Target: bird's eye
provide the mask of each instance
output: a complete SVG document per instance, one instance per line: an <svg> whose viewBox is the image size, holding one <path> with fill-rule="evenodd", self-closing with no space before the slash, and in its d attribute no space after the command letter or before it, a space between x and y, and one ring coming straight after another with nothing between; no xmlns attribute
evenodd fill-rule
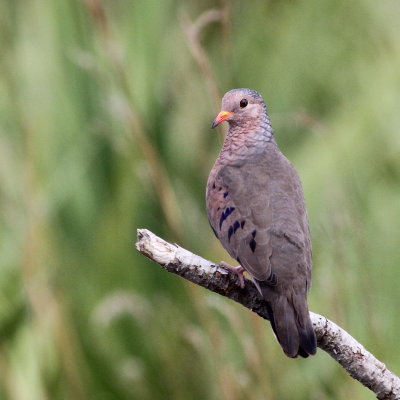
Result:
<svg viewBox="0 0 400 400"><path fill-rule="evenodd" d="M247 98L246 100L245 98L240 101L240 106L241 108L245 108L248 104Z"/></svg>

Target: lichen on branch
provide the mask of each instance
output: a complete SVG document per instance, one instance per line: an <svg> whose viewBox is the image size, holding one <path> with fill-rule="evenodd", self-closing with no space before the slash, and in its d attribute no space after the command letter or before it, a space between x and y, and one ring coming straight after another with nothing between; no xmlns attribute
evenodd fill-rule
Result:
<svg viewBox="0 0 400 400"><path fill-rule="evenodd" d="M175 244L168 243L148 230L144 229L138 229L136 247L139 252L160 265L164 269L205 288L235 301L256 313L263 318L268 319L268 313L263 300L252 282L246 278L244 288L240 287L237 276L217 265ZM325 351L334 359L355 379L374 392L378 399L393 400L400 400L400 378L387 369L384 363L378 360L347 332L325 317L310 311L310 315L316 335L319 348Z"/></svg>

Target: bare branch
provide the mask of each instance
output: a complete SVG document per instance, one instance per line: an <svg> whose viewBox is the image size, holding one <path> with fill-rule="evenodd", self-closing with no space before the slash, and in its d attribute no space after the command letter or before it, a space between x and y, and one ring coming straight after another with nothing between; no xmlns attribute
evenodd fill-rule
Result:
<svg viewBox="0 0 400 400"><path fill-rule="evenodd" d="M136 249L144 255L159 264L165 269L192 282L231 299L239 303L253 311L263 318L268 319L268 314L263 301L251 280L245 279L245 287L241 289L237 280L237 276L205 259L182 248L175 244L171 244L158 237L146 229L138 229L137 236ZM354 378L374 392L378 399L392 400L400 399L400 379L386 368L385 364L378 360L349 334L330 320L320 315L310 312L311 319L315 330L318 342L318 347L325 351L333 358Z"/></svg>

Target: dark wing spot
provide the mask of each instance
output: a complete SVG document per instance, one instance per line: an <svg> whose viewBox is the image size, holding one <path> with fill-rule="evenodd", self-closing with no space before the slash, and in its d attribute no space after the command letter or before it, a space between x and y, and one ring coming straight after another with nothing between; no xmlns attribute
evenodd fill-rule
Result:
<svg viewBox="0 0 400 400"><path fill-rule="evenodd" d="M219 225L220 231L222 226L222 225L227 216L226 217L225 211L222 211L220 218L220 222Z"/></svg>
<svg viewBox="0 0 400 400"><path fill-rule="evenodd" d="M223 195L224 199L225 198L228 196L228 192L225 192Z"/></svg>
<svg viewBox="0 0 400 400"><path fill-rule="evenodd" d="M235 259L237 260L240 265L241 263L240 258L238 257Z"/></svg>
<svg viewBox="0 0 400 400"><path fill-rule="evenodd" d="M243 229L244 226L246 221L244 220L242 221L241 222L241 228Z"/></svg>
<svg viewBox="0 0 400 400"><path fill-rule="evenodd" d="M253 240L256 236L257 231L255 229L254 231L253 229L252 234Z"/></svg>
<svg viewBox="0 0 400 400"><path fill-rule="evenodd" d="M212 186L213 190L214 189L216 188L215 183L215 181Z"/></svg>
<svg viewBox="0 0 400 400"><path fill-rule="evenodd" d="M234 229L233 226L230 226L228 232L228 241L230 241L230 239L233 233L234 233Z"/></svg>
<svg viewBox="0 0 400 400"><path fill-rule="evenodd" d="M221 230L222 225L225 220L235 209L234 207L227 207L221 214L219 227Z"/></svg>
<svg viewBox="0 0 400 400"><path fill-rule="evenodd" d="M249 243L249 245L253 253L255 252L256 246L257 245L255 240L254 239L253 237Z"/></svg>
<svg viewBox="0 0 400 400"><path fill-rule="evenodd" d="M234 225L233 226L234 234L236 231L240 226L240 225L239 221L235 221Z"/></svg>

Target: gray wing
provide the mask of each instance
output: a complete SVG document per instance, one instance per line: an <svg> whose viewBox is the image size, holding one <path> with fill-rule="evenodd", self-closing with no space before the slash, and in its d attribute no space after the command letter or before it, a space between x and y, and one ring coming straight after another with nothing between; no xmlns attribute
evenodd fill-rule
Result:
<svg viewBox="0 0 400 400"><path fill-rule="evenodd" d="M286 279L301 278L299 283L308 286L311 279L311 250L306 212L301 184L296 172L290 162L275 148L267 154L236 165L226 165L216 169L215 173L210 175L207 187L207 206L210 224L224 247L252 276L273 286L281 282L285 285Z"/></svg>

